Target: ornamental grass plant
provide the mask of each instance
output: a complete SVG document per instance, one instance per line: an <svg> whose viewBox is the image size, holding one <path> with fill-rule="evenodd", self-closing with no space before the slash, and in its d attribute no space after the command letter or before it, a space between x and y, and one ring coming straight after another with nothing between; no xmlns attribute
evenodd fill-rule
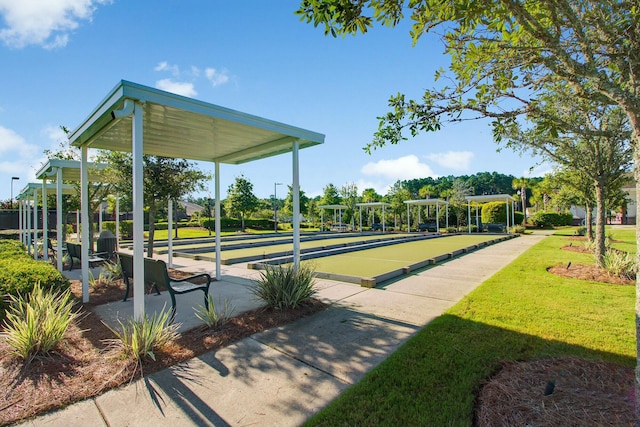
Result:
<svg viewBox="0 0 640 427"><path fill-rule="evenodd" d="M214 299L211 295L207 295L208 303L208 307L204 307L203 305L199 305L195 310L195 316L206 324L208 328L215 329L220 328L230 320L236 307L231 303L229 299L225 299L216 307Z"/></svg>
<svg viewBox="0 0 640 427"><path fill-rule="evenodd" d="M105 324L113 333L117 337L106 342L114 348L120 348L125 357L132 357L140 362L145 358L149 358L155 361L155 355L154 350L158 350L171 341L177 338L178 334L178 325L170 322L170 311L165 308L149 317L146 313L141 321L130 318L124 322L118 320L120 328L112 328Z"/></svg>
<svg viewBox="0 0 640 427"><path fill-rule="evenodd" d="M73 320L77 318L78 312L73 309L74 304L69 288L65 291L44 290L38 281L34 286L32 291L26 295L10 295L10 304L7 311L3 334L12 353L28 362L38 355L46 354L56 347L62 340L67 329Z"/></svg>
<svg viewBox="0 0 640 427"><path fill-rule="evenodd" d="M265 264L265 269L261 272L261 276L256 282L256 286L253 290L254 295L265 302L267 306L279 309L293 309L310 300L316 293L314 286L314 269L308 265L301 265L296 269L292 263L285 266L273 265Z"/></svg>

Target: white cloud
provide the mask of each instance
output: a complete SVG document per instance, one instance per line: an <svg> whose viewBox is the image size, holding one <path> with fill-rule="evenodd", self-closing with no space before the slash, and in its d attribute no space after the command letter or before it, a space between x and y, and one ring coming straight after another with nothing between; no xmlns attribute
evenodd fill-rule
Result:
<svg viewBox="0 0 640 427"><path fill-rule="evenodd" d="M205 68L205 74L207 78L212 84L215 87L226 83L230 80L226 70L223 70L221 73L214 68Z"/></svg>
<svg viewBox="0 0 640 427"><path fill-rule="evenodd" d="M163 90L188 97L195 97L197 94L193 83L185 82L178 82L171 79L163 79L156 82L156 88Z"/></svg>
<svg viewBox="0 0 640 427"><path fill-rule="evenodd" d="M545 175L553 173L553 165L546 163L542 163L530 169L528 169L522 173L522 177L544 177Z"/></svg>
<svg viewBox="0 0 640 427"><path fill-rule="evenodd" d="M161 61L154 69L154 71L167 71L169 72L176 77L180 75L180 70L178 66L174 64L174 65L169 64L167 61Z"/></svg>
<svg viewBox="0 0 640 427"><path fill-rule="evenodd" d="M369 181L361 179L356 182L358 190L358 194L361 195L364 190L369 188L373 188L376 192L381 195L386 195L391 185L391 184L386 183Z"/></svg>
<svg viewBox="0 0 640 427"><path fill-rule="evenodd" d="M90 21L97 5L110 3L111 0L0 0L0 13L4 18L7 27L0 29L0 38L7 46L22 48L28 45L41 45L47 49L63 47L68 43L70 32L78 28L81 21Z"/></svg>
<svg viewBox="0 0 640 427"><path fill-rule="evenodd" d="M397 159L387 160L381 160L377 162L372 162L368 163L361 168L361 172L365 175L374 176L381 176L394 182L398 180L405 180L428 177L436 177L432 169L426 164L420 162L417 156L413 155L409 155Z"/></svg>
<svg viewBox="0 0 640 427"><path fill-rule="evenodd" d="M443 167L459 171L464 171L469 170L471 162L475 156L473 152L467 151L449 151L444 153L433 153L425 156L425 158L434 162Z"/></svg>
<svg viewBox="0 0 640 427"><path fill-rule="evenodd" d="M0 153L4 158L9 157L12 155L31 160L37 155L38 147L27 143L22 136L21 136L14 131L10 129L0 126Z"/></svg>

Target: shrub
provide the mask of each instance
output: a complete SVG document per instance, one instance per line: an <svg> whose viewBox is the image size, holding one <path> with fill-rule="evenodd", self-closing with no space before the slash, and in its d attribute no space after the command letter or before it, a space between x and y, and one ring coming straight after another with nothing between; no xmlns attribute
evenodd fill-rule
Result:
<svg viewBox="0 0 640 427"><path fill-rule="evenodd" d="M636 275L636 264L633 256L626 252L613 249L607 249L604 255L603 262L603 268L612 275L628 279L635 279Z"/></svg>
<svg viewBox="0 0 640 427"><path fill-rule="evenodd" d="M505 202L489 202L482 205L481 214L481 219L482 223L506 223L506 206Z"/></svg>
<svg viewBox="0 0 640 427"><path fill-rule="evenodd" d="M235 306L231 304L229 300L225 299L222 303L222 308L217 309L214 303L214 298L210 295L208 295L208 308L206 308L202 305L199 305L195 310L196 317L203 321L209 328L217 329L227 323L235 310Z"/></svg>
<svg viewBox="0 0 640 427"><path fill-rule="evenodd" d="M314 288L314 270L301 264L296 272L292 263L284 267L275 265L265 264L265 269L261 274L260 279L256 280L256 286L252 291L254 295L265 302L267 306L279 309L295 308L299 305L308 301L315 295L316 291Z"/></svg>
<svg viewBox="0 0 640 427"><path fill-rule="evenodd" d="M579 236L585 236L587 231L587 228L585 227L579 227L575 230L575 234Z"/></svg>
<svg viewBox="0 0 640 427"><path fill-rule="evenodd" d="M55 347L62 339L70 323L77 317L78 313L73 311L73 301L69 290L61 292L43 289L37 282L27 298L27 295L10 296L11 303L6 315L5 334L7 343L11 348L11 352L29 362L38 354L46 354Z"/></svg>
<svg viewBox="0 0 640 427"><path fill-rule="evenodd" d="M512 227L511 228L511 232L517 234L524 234L526 230L526 229L524 226L520 225L516 225Z"/></svg>
<svg viewBox="0 0 640 427"><path fill-rule="evenodd" d="M21 242L9 240L0 240L0 295L7 295L11 296L26 295L31 292L36 283L40 283L43 289L62 290L66 290L69 286L69 282L55 267L48 263L41 261L37 261L30 257L25 251ZM6 309L8 305L4 298L0 298L0 318L3 318Z"/></svg>
<svg viewBox="0 0 640 427"><path fill-rule="evenodd" d="M569 212L562 213L552 212L545 212L541 211L535 213L530 219L531 224L537 227L565 226L571 225L573 219L573 215Z"/></svg>
<svg viewBox="0 0 640 427"><path fill-rule="evenodd" d="M106 341L107 343L114 347L120 348L126 357L132 357L140 362L142 359L147 357L155 361L155 357L154 350L160 349L166 344L176 338L178 325L170 323L170 311L164 308L160 313L156 313L150 318L146 313L141 321L137 321L131 318L123 324L119 319L120 329L113 329L107 325L117 338Z"/></svg>

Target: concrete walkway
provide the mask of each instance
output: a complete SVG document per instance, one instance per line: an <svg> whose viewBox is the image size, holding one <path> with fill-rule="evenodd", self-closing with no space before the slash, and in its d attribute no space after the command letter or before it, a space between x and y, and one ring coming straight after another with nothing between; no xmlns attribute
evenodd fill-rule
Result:
<svg viewBox="0 0 640 427"><path fill-rule="evenodd" d="M211 352L112 391L29 421L24 425L69 427L74 426L295 426L301 424L392 353L417 331L456 303L465 295L547 235L536 233L487 247L377 288L370 289L339 282L323 280L318 282L318 297L331 305L328 309L285 326L259 333L218 351ZM214 298L224 294L245 309L257 303L249 298L252 277L260 273L235 266L223 266L223 280L211 288ZM176 268L192 271L206 271L209 265L175 257ZM178 313L189 318L188 304L182 297L178 302ZM114 310L127 310L125 304L102 314L113 319ZM147 297L158 301L166 299L152 295ZM188 318L177 318L184 323Z"/></svg>

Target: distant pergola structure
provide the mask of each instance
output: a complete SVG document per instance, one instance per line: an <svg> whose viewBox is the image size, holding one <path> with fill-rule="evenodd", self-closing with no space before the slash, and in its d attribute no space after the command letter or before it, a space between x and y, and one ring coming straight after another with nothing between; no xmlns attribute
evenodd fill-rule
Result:
<svg viewBox="0 0 640 427"><path fill-rule="evenodd" d="M36 178L42 180L42 196L43 206L47 206L48 188L47 180L55 182L57 223L56 250L60 255L62 252L63 234L62 213L62 189L65 185L64 182L81 182L81 162L76 160L50 159L36 172ZM98 171L102 170L106 168L106 164L94 163L87 163L88 172L90 180L94 182L99 178ZM46 218L43 221L43 240L48 241L48 224ZM57 256L57 269L62 272L62 256ZM119 238L119 222L117 219L116 232ZM75 187L70 187L74 189L70 194L76 194ZM49 259L45 250L44 259Z"/></svg>
<svg viewBox="0 0 640 427"><path fill-rule="evenodd" d="M27 249L28 253L33 255L34 259L38 258L37 250L38 228L38 193L43 194L43 228L43 256L46 261L48 258L47 246L48 234L48 215L46 195L49 190L55 190L60 201L63 194L75 194L76 190L73 186L67 185L63 185L59 186L54 184L38 183L28 183L21 191L16 198L19 202L19 225L21 240ZM62 257L58 256L58 263L60 266L59 271L62 271L61 265ZM61 215L58 211L58 217L60 222ZM62 227L59 225L58 232L60 233Z"/></svg>
<svg viewBox="0 0 640 427"><path fill-rule="evenodd" d="M471 233L471 205L475 203L476 209L476 225L479 229L480 226L478 210L479 205L483 203L504 201L506 206L506 228L508 233L511 225L513 225L515 221L514 206L515 200L511 195L505 194L494 194L492 195L465 196L468 206L468 232ZM511 214L511 224L510 221L510 212Z"/></svg>
<svg viewBox="0 0 640 427"><path fill-rule="evenodd" d="M407 223L408 225L407 230L409 233L411 229L410 224L410 206L436 206L436 227L438 233L440 229L439 216L439 211L440 205L444 205L447 209L446 216L446 227L448 227L448 208L449 202L445 200L439 199L419 199L415 200L408 200L403 202L407 205ZM420 218L417 219L420 221Z"/></svg>
<svg viewBox="0 0 640 427"><path fill-rule="evenodd" d="M321 205L317 208L321 209L321 224L325 225L324 224L324 210L327 209L331 210L332 208L334 213L333 218L334 223L339 222L337 223L342 224L342 210L347 210L348 206L340 204L331 204L329 205Z"/></svg>
<svg viewBox="0 0 640 427"><path fill-rule="evenodd" d="M382 208L382 231L385 232L385 208L391 206L391 204L384 202L369 202L365 203L357 203L355 206L359 208L359 223L360 233L363 229L362 220L362 209L363 207L367 209L371 208L372 209L378 208Z"/></svg>
<svg viewBox="0 0 640 427"><path fill-rule="evenodd" d="M299 150L323 143L325 135L303 129L123 80L118 83L75 130L69 135L70 145L81 148L81 207L82 223L88 218L88 198L87 193L88 173L87 160L89 148L131 152L133 159L132 177L133 225L134 318L139 321L144 315L144 253L143 216L144 200L143 187L143 154L210 162L214 163L215 185L215 210L216 278L220 280L220 163L241 164L285 153L292 153L293 235L293 249L294 267L298 268L300 260L300 249ZM83 303L89 299L87 245L83 245L82 268ZM88 241L88 229L82 228L82 241Z"/></svg>

